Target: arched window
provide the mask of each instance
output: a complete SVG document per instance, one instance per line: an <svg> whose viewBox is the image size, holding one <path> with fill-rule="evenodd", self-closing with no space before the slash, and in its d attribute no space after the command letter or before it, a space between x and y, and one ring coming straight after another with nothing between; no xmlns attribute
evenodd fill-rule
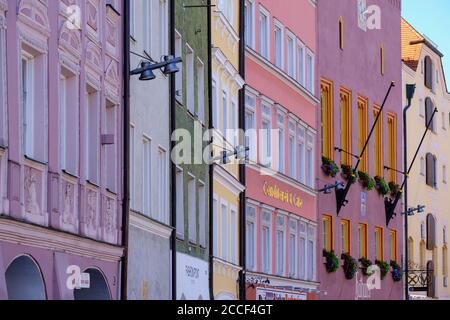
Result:
<svg viewBox="0 0 450 320"><path fill-rule="evenodd" d="M433 64L431 58L428 56L426 56L424 60L424 66L425 70L424 75L424 82L426 87L430 89L433 89Z"/></svg>
<svg viewBox="0 0 450 320"><path fill-rule="evenodd" d="M111 298L109 290L108 285L105 278L102 273L98 269L90 268L83 272L90 274L90 288L74 289L74 300L111 300Z"/></svg>
<svg viewBox="0 0 450 320"><path fill-rule="evenodd" d="M28 256L23 255L15 259L8 267L5 273L5 277L8 297L9 300L46 300L46 296L45 287L41 272L36 262Z"/></svg>
<svg viewBox="0 0 450 320"><path fill-rule="evenodd" d="M429 153L426 156L426 184L434 188L437 188L436 168L436 164L437 160L435 156L433 154Z"/></svg>
<svg viewBox="0 0 450 320"><path fill-rule="evenodd" d="M434 250L434 249L436 245L436 234L435 219L433 215L432 214L428 214L426 219L427 227L427 250Z"/></svg>
<svg viewBox="0 0 450 320"><path fill-rule="evenodd" d="M432 117L434 112L434 105L432 101L428 96L425 100L425 126L428 126ZM434 132L435 132L435 122L433 117L433 120L430 125L429 129Z"/></svg>

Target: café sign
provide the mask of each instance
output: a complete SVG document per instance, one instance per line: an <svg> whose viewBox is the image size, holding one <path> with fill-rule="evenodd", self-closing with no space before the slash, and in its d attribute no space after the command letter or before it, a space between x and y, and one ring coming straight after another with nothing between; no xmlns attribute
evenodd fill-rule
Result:
<svg viewBox="0 0 450 320"><path fill-rule="evenodd" d="M289 191L283 190L277 185L268 183L269 182L264 182L263 188L263 192L265 196L267 196L271 198L296 207L297 208L302 208L303 202L303 201L300 196L294 193Z"/></svg>

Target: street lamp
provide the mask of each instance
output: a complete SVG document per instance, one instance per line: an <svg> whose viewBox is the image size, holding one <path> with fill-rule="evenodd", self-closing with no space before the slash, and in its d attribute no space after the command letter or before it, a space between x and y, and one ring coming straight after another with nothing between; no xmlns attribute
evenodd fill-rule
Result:
<svg viewBox="0 0 450 320"><path fill-rule="evenodd" d="M139 80L144 81L154 80L156 77L153 70L160 69L166 75L170 75L175 73L179 71L177 64L182 62L182 59L179 57L174 57L170 55L162 57L161 62L155 62L146 57L133 53L138 56L145 59L145 61L142 61L140 67L130 71L130 75L140 75Z"/></svg>
<svg viewBox="0 0 450 320"><path fill-rule="evenodd" d="M343 190L345 187L344 183L340 181L336 181L336 183L334 184L327 184L321 189L317 191L320 192L324 194L331 194L332 190L334 189L338 191L341 190Z"/></svg>
<svg viewBox="0 0 450 320"><path fill-rule="evenodd" d="M425 206L423 205L419 205L415 208L410 208L405 212L401 213L403 214L401 215L414 216L416 211L418 213L423 213L425 208Z"/></svg>

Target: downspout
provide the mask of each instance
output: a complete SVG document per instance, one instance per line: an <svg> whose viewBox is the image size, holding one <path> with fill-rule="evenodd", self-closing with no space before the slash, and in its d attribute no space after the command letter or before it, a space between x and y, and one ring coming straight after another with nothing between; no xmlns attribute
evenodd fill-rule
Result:
<svg viewBox="0 0 450 320"><path fill-rule="evenodd" d="M246 220L246 204L245 206L246 193L245 189L240 195L240 229L239 233L240 255L240 261L241 269L239 277L239 287L240 289L239 300L246 300L246 289L245 285L246 281L246 236L245 232ZM245 79L245 4L245 0L239 0L239 39L240 37L239 46L239 73L242 79ZM245 132L245 85L239 92L239 128ZM245 161L239 164L239 180L244 187L246 183L245 166Z"/></svg>
<svg viewBox="0 0 450 320"><path fill-rule="evenodd" d="M127 300L127 283L128 261L128 245L129 223L130 190L129 174L130 170L129 164L130 162L130 147L129 143L130 139L129 129L130 117L130 46L130 5L129 1L124 1L124 15L123 24L124 22L123 45L123 78L124 82L123 113L123 182L122 219L122 245L124 248L124 252L122 257L121 280L121 300Z"/></svg>
<svg viewBox="0 0 450 320"><path fill-rule="evenodd" d="M176 244L176 223L177 219L176 204L176 165L172 160L171 165L171 222L172 232L171 237L172 259L172 300L177 300L177 276L176 259L177 255ZM175 142L171 138L171 134L176 128L176 117L175 84L175 76L173 73L170 77L170 143L171 153L175 146ZM170 32L169 36L170 48L170 55L175 56L175 0L170 0L169 7Z"/></svg>
<svg viewBox="0 0 450 320"><path fill-rule="evenodd" d="M214 282L213 271L214 247L214 242L213 211L214 213L213 203L214 187L213 189L214 179L214 163L209 165L209 235L209 285L210 299L214 301L214 292L213 288ZM212 133L211 129L213 129L212 122L213 124L212 91L212 40L211 21L212 17L211 12L211 0L207 0L207 38L208 60L208 128Z"/></svg>

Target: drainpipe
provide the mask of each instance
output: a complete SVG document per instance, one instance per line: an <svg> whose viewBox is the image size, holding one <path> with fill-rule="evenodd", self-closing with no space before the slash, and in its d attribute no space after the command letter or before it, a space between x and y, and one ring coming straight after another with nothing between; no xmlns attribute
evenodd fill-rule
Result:
<svg viewBox="0 0 450 320"><path fill-rule="evenodd" d="M121 300L127 300L127 283L128 261L128 245L129 223L130 188L129 174L130 168L129 169L130 155L129 134L130 112L130 39L130 5L129 1L124 1L124 17L123 21L124 25L123 44L123 77L124 82L123 113L123 182L122 219L122 245L124 248L124 253L122 257L121 280Z"/></svg>
<svg viewBox="0 0 450 320"><path fill-rule="evenodd" d="M403 110L403 123L404 155L404 170L407 170L408 165L407 152L407 117L407 112L411 105L411 101L414 95L416 84L407 84L406 86L407 106ZM408 214L405 214L404 231L405 235L404 237L405 241L404 245L405 251L405 299L409 300L408 275L409 268L408 263L409 256L408 251ZM408 177L406 175L404 185L404 213L408 212Z"/></svg>
<svg viewBox="0 0 450 320"><path fill-rule="evenodd" d="M214 239L213 214L214 210L213 205L214 187L213 189L214 179L214 163L209 165L209 235L209 285L210 299L214 301L214 292L213 288L214 282L213 272L214 272L213 266L214 252ZM212 91L212 38L211 23L212 16L211 12L212 8L211 0L207 0L207 37L208 59L208 123L208 128L212 133L213 125Z"/></svg>
<svg viewBox="0 0 450 320"><path fill-rule="evenodd" d="M176 171L177 169L175 164L172 160L171 165L171 223L172 231L171 237L172 259L172 300L177 300L177 275L176 260L177 256L176 243L176 218L177 214L176 209ZM175 87L175 76L173 73L170 77L170 136L176 128L176 107L175 94L176 96ZM170 35L169 33L170 51L170 55L175 56L175 0L170 0L169 5ZM175 142L170 138L170 143L171 153L175 146Z"/></svg>
<svg viewBox="0 0 450 320"><path fill-rule="evenodd" d="M245 232L246 220L246 204L245 206L246 193L245 189L240 195L240 228L239 232L240 254L240 264L242 269L239 276L239 284L240 292L239 296L240 300L246 300L246 289L245 285L246 281L246 236ZM239 73L243 80L245 77L245 9L245 0L239 0L239 36L240 40L239 45ZM245 84L239 93L239 128L245 131ZM245 167L245 161L239 165L239 179L241 184L245 186L246 182Z"/></svg>

